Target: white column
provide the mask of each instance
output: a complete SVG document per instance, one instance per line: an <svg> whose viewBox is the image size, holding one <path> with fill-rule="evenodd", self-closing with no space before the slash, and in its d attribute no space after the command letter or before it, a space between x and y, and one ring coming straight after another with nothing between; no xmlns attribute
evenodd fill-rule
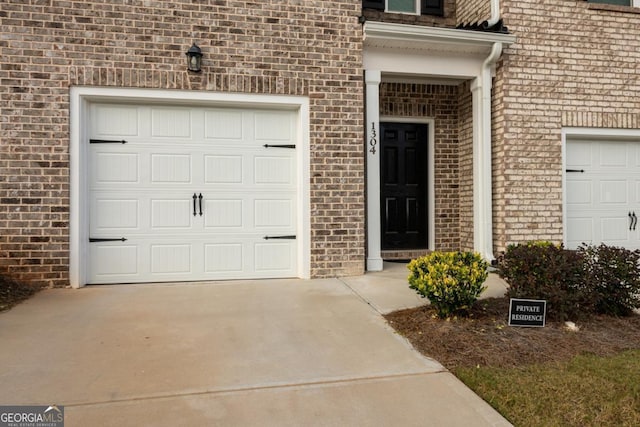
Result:
<svg viewBox="0 0 640 427"><path fill-rule="evenodd" d="M484 256L482 227L483 219L482 198L484 197L482 185L482 160L481 151L483 135L483 127L482 78L477 76L471 85L472 97L473 125L473 145L472 149L473 155L473 223L474 229L473 238L474 250Z"/></svg>
<svg viewBox="0 0 640 427"><path fill-rule="evenodd" d="M365 70L366 96L366 120L367 180L367 245L367 271L383 271L383 261L381 257L381 229L380 206L380 157L379 106L379 86L381 82L381 72L376 70Z"/></svg>
<svg viewBox="0 0 640 427"><path fill-rule="evenodd" d="M488 261L494 261L493 246L493 203L492 180L492 149L491 126L492 119L491 108L491 94L493 71L485 67L483 70L483 77L484 83L482 87L483 123L482 130L483 134L482 143L480 149L480 158L481 169L480 173L481 201L480 205L481 215L479 219L482 229L480 244L480 252Z"/></svg>

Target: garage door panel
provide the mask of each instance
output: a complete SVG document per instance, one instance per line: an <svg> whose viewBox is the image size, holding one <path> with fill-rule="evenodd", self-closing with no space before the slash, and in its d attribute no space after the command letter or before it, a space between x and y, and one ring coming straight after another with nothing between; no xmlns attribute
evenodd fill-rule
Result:
<svg viewBox="0 0 640 427"><path fill-rule="evenodd" d="M186 274L192 272L191 259L191 244L155 244L151 246L151 274Z"/></svg>
<svg viewBox="0 0 640 427"><path fill-rule="evenodd" d="M606 142L606 143L599 143L600 150L599 163L602 168L616 168L625 167L627 164L627 143Z"/></svg>
<svg viewBox="0 0 640 427"><path fill-rule="evenodd" d="M255 176L254 180L255 184L268 184L291 185L295 183L294 164L294 159L290 156L259 156L254 159Z"/></svg>
<svg viewBox="0 0 640 427"><path fill-rule="evenodd" d="M636 204L638 204L640 201L640 181L635 181L632 183L633 189L633 193L634 199L633 199Z"/></svg>
<svg viewBox="0 0 640 427"><path fill-rule="evenodd" d="M93 126L96 137L105 136L135 136L139 135L138 118L138 108L130 106L102 105L92 105L92 117L94 120Z"/></svg>
<svg viewBox="0 0 640 427"><path fill-rule="evenodd" d="M294 259L294 244L286 242L271 243L266 242L264 243L257 243L254 245L255 261L255 269L257 273L275 271L289 272L292 270Z"/></svg>
<svg viewBox="0 0 640 427"><path fill-rule="evenodd" d="M93 157L90 170L91 177L90 181L94 184L131 184L139 182L139 157L137 154L122 152L96 152Z"/></svg>
<svg viewBox="0 0 640 427"><path fill-rule="evenodd" d="M292 130L292 117L290 113L286 112L255 112L255 140L259 142L284 143L293 139Z"/></svg>
<svg viewBox="0 0 640 427"><path fill-rule="evenodd" d="M567 226L567 239L569 247L577 247L582 242L591 242L593 239L593 232L594 222L592 218L569 218Z"/></svg>
<svg viewBox="0 0 640 427"><path fill-rule="evenodd" d="M93 276L102 281L109 282L120 279L124 276L132 277L138 275L139 271L138 247L134 245L112 244L106 244L98 243L91 246L92 257L91 258L91 269Z"/></svg>
<svg viewBox="0 0 640 427"><path fill-rule="evenodd" d="M242 199L215 199L211 200L207 199L205 202L204 217L204 222L205 228L235 228L240 229L244 228L246 222L243 217L243 207L246 205Z"/></svg>
<svg viewBox="0 0 640 427"><path fill-rule="evenodd" d="M159 229L177 229L182 228L186 229L191 228L192 224L193 208L193 200L181 198L175 199L154 199L150 200L151 212L151 228L156 230Z"/></svg>
<svg viewBox="0 0 640 427"><path fill-rule="evenodd" d="M602 180L599 184L599 202L604 205L619 204L625 205L629 203L628 196L628 182L625 180Z"/></svg>
<svg viewBox="0 0 640 427"><path fill-rule="evenodd" d="M214 274L219 272L232 273L230 272L242 273L244 269L244 262L243 264L245 250L242 243L211 243L205 245L205 273L210 273Z"/></svg>
<svg viewBox="0 0 640 427"><path fill-rule="evenodd" d="M254 201L254 225L256 229L276 229L293 231L295 225L293 219L295 214L293 201L289 199L258 199Z"/></svg>
<svg viewBox="0 0 640 427"><path fill-rule="evenodd" d="M191 113L190 109L164 108L151 108L151 136L158 138L191 138L192 134Z"/></svg>
<svg viewBox="0 0 640 427"><path fill-rule="evenodd" d="M591 142L585 142L573 141L567 145L567 159L566 164L568 168L579 169L586 166L591 166L593 162L592 147Z"/></svg>
<svg viewBox="0 0 640 427"><path fill-rule="evenodd" d="M205 138L209 139L241 142L244 138L244 130L246 126L243 112L234 110L213 109L205 112Z"/></svg>
<svg viewBox="0 0 640 427"><path fill-rule="evenodd" d="M187 184L192 182L192 156L188 154L151 154L151 184Z"/></svg>
<svg viewBox="0 0 640 427"><path fill-rule="evenodd" d="M601 236L600 240L605 243L619 245L628 243L629 235L629 221L627 217L616 216L612 215L604 215L600 217L600 227L601 231L600 236Z"/></svg>
<svg viewBox="0 0 640 427"><path fill-rule="evenodd" d="M204 182L208 184L243 184L244 164L243 157L239 155L206 155L204 158Z"/></svg>
<svg viewBox="0 0 640 427"><path fill-rule="evenodd" d="M91 212L90 221L92 234L111 233L115 231L129 230L135 230L140 227L139 218L139 209L140 201L137 199L123 199L101 198L97 198L92 201L95 208Z"/></svg>
<svg viewBox="0 0 640 427"><path fill-rule="evenodd" d="M567 181L567 203L574 204L579 204L586 205L592 203L592 182L587 180L578 180L574 181Z"/></svg>

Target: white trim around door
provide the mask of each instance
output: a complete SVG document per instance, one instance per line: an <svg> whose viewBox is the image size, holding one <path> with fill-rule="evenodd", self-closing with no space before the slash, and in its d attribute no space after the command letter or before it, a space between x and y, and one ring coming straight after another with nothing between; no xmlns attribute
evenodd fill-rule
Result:
<svg viewBox="0 0 640 427"><path fill-rule="evenodd" d="M231 94L210 92L84 87L72 87L70 93L70 278L71 286L77 288L85 285L88 281L87 257L89 240L89 190L87 182L89 159L88 139L89 133L89 106L95 103L141 104L214 108L245 108L294 111L296 115L296 148L297 180L298 184L296 200L297 277L310 278L310 210L309 165L310 159L309 136L309 100L305 97L265 95Z"/></svg>

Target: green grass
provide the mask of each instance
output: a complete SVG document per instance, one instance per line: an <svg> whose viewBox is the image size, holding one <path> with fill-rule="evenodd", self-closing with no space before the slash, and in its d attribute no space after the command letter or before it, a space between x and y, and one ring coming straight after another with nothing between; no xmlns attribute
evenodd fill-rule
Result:
<svg viewBox="0 0 640 427"><path fill-rule="evenodd" d="M579 356L566 363L535 365L509 369L499 368L459 368L454 372L460 379L516 426L640 426L640 349L621 353L613 357L600 357L589 355Z"/></svg>

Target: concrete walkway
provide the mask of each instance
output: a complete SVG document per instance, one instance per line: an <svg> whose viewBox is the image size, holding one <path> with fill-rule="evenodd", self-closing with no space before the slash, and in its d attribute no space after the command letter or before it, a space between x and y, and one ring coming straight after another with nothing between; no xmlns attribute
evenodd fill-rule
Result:
<svg viewBox="0 0 640 427"><path fill-rule="evenodd" d="M381 314L385 314L402 309L412 308L428 304L428 300L423 299L414 291L408 288L408 279L409 271L405 263L384 262L384 271L369 273L362 276L346 277L340 279L365 301ZM504 296L508 285L494 273L490 273L485 283L486 289L479 298L500 297Z"/></svg>
<svg viewBox="0 0 640 427"><path fill-rule="evenodd" d="M423 302L405 287L395 285L406 273L393 264L387 271L359 277L313 280L274 280L206 283L94 286L79 290L65 289L46 290L0 316L0 405L54 404L65 405L65 426L181 426L202 425L239 426L501 426L510 424L435 361L423 357L388 326L379 313Z"/></svg>

